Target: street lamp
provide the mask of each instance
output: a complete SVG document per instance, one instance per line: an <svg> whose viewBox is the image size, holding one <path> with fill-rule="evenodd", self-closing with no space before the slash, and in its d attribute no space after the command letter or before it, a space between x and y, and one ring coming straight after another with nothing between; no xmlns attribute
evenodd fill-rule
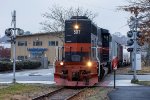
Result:
<svg viewBox="0 0 150 100"><path fill-rule="evenodd" d="M16 11L14 11L13 14L12 18L12 22L14 26L13 28L9 28L5 30L5 35L9 37L11 40L12 45L13 43L13 83L16 83L15 73L16 67L16 30L19 35L23 35L24 31L22 29L18 28L16 28Z"/></svg>

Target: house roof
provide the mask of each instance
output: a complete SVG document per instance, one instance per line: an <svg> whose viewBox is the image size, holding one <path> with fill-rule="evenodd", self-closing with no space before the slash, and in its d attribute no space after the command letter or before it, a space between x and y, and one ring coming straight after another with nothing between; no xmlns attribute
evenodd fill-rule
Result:
<svg viewBox="0 0 150 100"><path fill-rule="evenodd" d="M18 35L15 37L24 37L33 36L46 35L56 36L61 33L65 33L63 32L48 32L44 33L38 33L30 34Z"/></svg>

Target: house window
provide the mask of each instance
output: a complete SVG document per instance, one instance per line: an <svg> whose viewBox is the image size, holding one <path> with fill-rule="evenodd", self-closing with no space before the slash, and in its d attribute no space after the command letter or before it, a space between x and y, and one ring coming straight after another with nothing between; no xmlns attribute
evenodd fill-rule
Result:
<svg viewBox="0 0 150 100"><path fill-rule="evenodd" d="M33 41L33 46L42 46L42 41Z"/></svg>
<svg viewBox="0 0 150 100"><path fill-rule="evenodd" d="M58 46L58 41L49 41L49 46Z"/></svg>
<svg viewBox="0 0 150 100"><path fill-rule="evenodd" d="M26 60L27 58L27 56L23 56L25 57Z"/></svg>
<svg viewBox="0 0 150 100"><path fill-rule="evenodd" d="M19 60L23 60L27 59L27 56L18 56L17 59Z"/></svg>
<svg viewBox="0 0 150 100"><path fill-rule="evenodd" d="M18 46L27 46L27 41L18 41Z"/></svg>
<svg viewBox="0 0 150 100"><path fill-rule="evenodd" d="M54 41L56 42L56 46L58 46L58 41Z"/></svg>

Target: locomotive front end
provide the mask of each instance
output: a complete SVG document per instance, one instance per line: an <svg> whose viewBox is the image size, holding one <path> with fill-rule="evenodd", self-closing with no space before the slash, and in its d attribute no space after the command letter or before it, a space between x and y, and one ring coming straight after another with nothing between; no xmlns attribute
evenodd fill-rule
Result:
<svg viewBox="0 0 150 100"><path fill-rule="evenodd" d="M88 18L84 16L75 16L70 19L71 20L66 20L65 23L65 43L63 49L61 49L62 51L62 59L55 62L55 70L54 79L57 85L68 86L92 86L96 83L98 82L98 65L97 61L93 58L90 56L93 56L92 48L93 44L91 43L92 39L95 40L96 40L95 38L93 39L91 33L92 33L96 32L96 28Z"/></svg>
<svg viewBox="0 0 150 100"><path fill-rule="evenodd" d="M60 65L61 62L55 62L57 63L56 66L57 66L56 68L55 77L55 81L57 85L66 86L92 86L96 83L98 82L98 78L97 75L98 77L97 70L97 64L96 62L92 62L93 65L90 65L90 66L85 63L80 63L82 62L77 63L73 63L69 62L71 63L67 62L63 64L65 65Z"/></svg>

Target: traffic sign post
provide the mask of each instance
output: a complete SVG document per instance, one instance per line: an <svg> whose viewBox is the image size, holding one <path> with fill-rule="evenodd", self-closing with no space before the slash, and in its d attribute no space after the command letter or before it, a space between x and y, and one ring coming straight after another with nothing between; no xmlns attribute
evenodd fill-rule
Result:
<svg viewBox="0 0 150 100"><path fill-rule="evenodd" d="M116 75L117 65L118 63L117 58L114 58L112 62L112 66L114 71L114 90L116 87Z"/></svg>
<svg viewBox="0 0 150 100"><path fill-rule="evenodd" d="M116 87L116 69L114 69L114 90Z"/></svg>

